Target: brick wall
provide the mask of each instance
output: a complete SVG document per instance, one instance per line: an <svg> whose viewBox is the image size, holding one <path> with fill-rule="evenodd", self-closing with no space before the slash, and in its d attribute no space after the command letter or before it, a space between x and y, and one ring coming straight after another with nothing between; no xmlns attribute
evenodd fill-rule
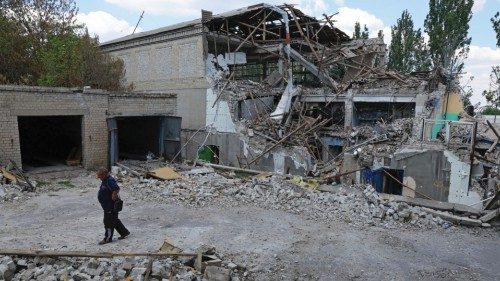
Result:
<svg viewBox="0 0 500 281"><path fill-rule="evenodd" d="M114 56L123 60L126 69L125 78L126 83L133 83L136 89L141 90L155 90L182 89L206 87L205 72L205 66L203 50L203 37L200 35L194 35L187 38L182 38L166 41L154 42L144 45L135 46L137 45L126 46L121 49L111 50L103 49Z"/></svg>
<svg viewBox="0 0 500 281"><path fill-rule="evenodd" d="M87 170L107 165L108 153L108 132L106 120L110 115L154 115L158 114L175 115L176 109L176 96L172 94L112 94L99 90L87 90L83 92L74 92L77 89L16 86L0 86L0 163L5 164L11 159L21 166L21 153L18 124L17 120L18 116L52 116L77 115L82 116L82 147L83 165Z"/></svg>
<svg viewBox="0 0 500 281"><path fill-rule="evenodd" d="M176 94L143 93L143 94L136 93L132 94L113 94L109 96L109 108L108 115L141 115L145 114L150 115L160 114L165 115L176 115Z"/></svg>
<svg viewBox="0 0 500 281"><path fill-rule="evenodd" d="M122 59L125 65L125 83L134 85L134 89L138 91L157 91L173 93L177 94L177 114L183 118L182 129L196 129L205 126L206 91L209 86L205 76L205 60L204 39L201 26L196 26L172 30L161 33L138 37L132 40L125 40L121 42L104 43L102 49L115 57Z"/></svg>

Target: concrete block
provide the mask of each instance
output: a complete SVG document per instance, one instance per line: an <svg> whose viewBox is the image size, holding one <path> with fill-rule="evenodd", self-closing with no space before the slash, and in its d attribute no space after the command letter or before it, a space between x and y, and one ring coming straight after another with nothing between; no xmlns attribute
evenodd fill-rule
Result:
<svg viewBox="0 0 500 281"><path fill-rule="evenodd" d="M238 265L232 262L229 262L231 263L227 263L229 264L227 265L230 270L232 270L237 269Z"/></svg>
<svg viewBox="0 0 500 281"><path fill-rule="evenodd" d="M131 276L140 276L144 275L147 270L147 268L141 267L136 267L134 268L133 268L131 272Z"/></svg>
<svg viewBox="0 0 500 281"><path fill-rule="evenodd" d="M9 270L8 266L5 264L0 264L0 280L4 280L9 281L11 280L14 273L13 271Z"/></svg>
<svg viewBox="0 0 500 281"><path fill-rule="evenodd" d="M230 271L227 269L219 267L213 266L209 266L205 269L204 278L208 281L230 281L231 277L230 276Z"/></svg>
<svg viewBox="0 0 500 281"><path fill-rule="evenodd" d="M91 278L91 276L87 274L79 272L77 272L73 274L72 277L75 281L81 281L90 280Z"/></svg>

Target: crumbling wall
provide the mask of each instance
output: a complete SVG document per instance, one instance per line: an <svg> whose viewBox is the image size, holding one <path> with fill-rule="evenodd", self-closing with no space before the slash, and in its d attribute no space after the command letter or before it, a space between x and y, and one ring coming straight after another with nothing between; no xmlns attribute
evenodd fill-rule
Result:
<svg viewBox="0 0 500 281"><path fill-rule="evenodd" d="M232 133L214 133L190 131L182 131L182 142L186 144L182 151L183 158L190 159L197 159L197 152L204 146L217 146L219 154L219 164L224 165L238 167L245 167L248 161L263 152L252 146L238 134ZM311 157L305 148L301 147L294 147L292 148L280 148L272 151L256 163L251 165L251 169L274 172L284 174L305 175L314 168L311 161Z"/></svg>
<svg viewBox="0 0 500 281"><path fill-rule="evenodd" d="M450 186L450 165L443 153L443 150L424 148L426 149L403 149L395 153L393 160L392 158L391 168L404 170L404 181L414 184L415 193L415 197L420 198L432 199L440 201L448 201L448 197ZM410 195L411 192L407 190L405 195Z"/></svg>

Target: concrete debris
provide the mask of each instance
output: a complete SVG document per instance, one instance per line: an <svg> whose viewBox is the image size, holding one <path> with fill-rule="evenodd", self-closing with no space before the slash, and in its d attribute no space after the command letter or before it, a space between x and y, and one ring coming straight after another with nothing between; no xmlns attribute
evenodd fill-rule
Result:
<svg viewBox="0 0 500 281"><path fill-rule="evenodd" d="M173 280L233 280L241 278L248 275L248 272L244 270L237 271L238 266L233 263L221 262L214 267L214 263L207 265L203 273L198 271L194 271L192 267L186 264L179 258L157 258L150 263L149 259L140 257L92 258L75 258L63 257L55 258L39 257L23 258L7 256L0 256L0 280L71 280L122 280L126 279L135 280L143 280L147 277L151 280L162 280L166 279ZM214 247L209 247L213 256L220 255L216 253Z"/></svg>
<svg viewBox="0 0 500 281"><path fill-rule="evenodd" d="M146 199L161 202L177 202L195 207L214 205L230 207L245 203L272 210L282 210L292 213L305 215L314 220L330 221L335 220L342 220L356 226L362 227L379 226L387 228L433 228L438 227L447 228L452 227L453 223L425 211L420 206L412 206L404 202L399 202L383 199L371 185L358 184L350 186L342 185L331 186L322 184L318 189L306 187L308 185L295 184L293 179L289 180L283 176L275 175L263 178L255 176L248 180L241 178L227 178L221 174L215 173L208 174L189 174L189 180L165 182L151 179L147 182L139 182L135 179L130 177L122 178L123 183L130 187L130 191ZM324 192L319 190L329 190Z"/></svg>

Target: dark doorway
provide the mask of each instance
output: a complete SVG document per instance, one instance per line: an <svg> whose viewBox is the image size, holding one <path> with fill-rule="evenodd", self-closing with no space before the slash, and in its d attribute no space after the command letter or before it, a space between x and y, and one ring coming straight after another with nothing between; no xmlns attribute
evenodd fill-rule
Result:
<svg viewBox="0 0 500 281"><path fill-rule="evenodd" d="M390 169L384 169L384 188L383 192L385 193L398 195L402 195L402 190L403 186L402 186L404 170Z"/></svg>
<svg viewBox="0 0 500 281"><path fill-rule="evenodd" d="M79 165L82 159L82 116L23 116L18 118L18 123L23 170L29 170L36 167L41 167L63 165Z"/></svg>
<svg viewBox="0 0 500 281"><path fill-rule="evenodd" d="M119 157L121 159L125 159L146 160L148 155L155 157L160 157L162 152L160 147L161 139L161 116L142 116L140 117L126 117L116 118L117 122L118 147Z"/></svg>
<svg viewBox="0 0 500 281"><path fill-rule="evenodd" d="M362 171L362 178L364 183L371 183L377 192L381 193L385 193L398 195L402 195L403 186L402 185L404 174L404 170L381 168L372 171L371 169L367 168Z"/></svg>

